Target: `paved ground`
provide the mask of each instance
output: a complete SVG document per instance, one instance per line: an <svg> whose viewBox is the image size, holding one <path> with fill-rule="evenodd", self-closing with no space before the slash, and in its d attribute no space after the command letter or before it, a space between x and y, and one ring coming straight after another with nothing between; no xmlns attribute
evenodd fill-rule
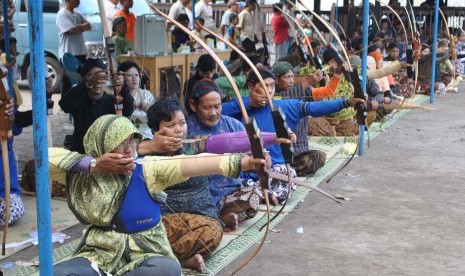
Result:
<svg viewBox="0 0 465 276"><path fill-rule="evenodd" d="M437 99L434 106L439 112L427 113L416 110L410 112L388 130L373 141L363 157L354 159L348 167L330 183L320 186L329 191L353 199L340 206L316 194L312 194L277 227L283 231L279 234L270 233L267 243L257 257L243 270L238 275L390 275L465 275L465 239L463 234L465 230L464 172L465 160L465 120L463 114L465 96L463 92L455 95L448 94ZM219 274L227 275L241 264L250 251ZM304 234L298 234L294 231L303 226Z"/></svg>
<svg viewBox="0 0 465 276"><path fill-rule="evenodd" d="M465 99L462 85L461 94L449 94L436 99L434 106L438 111L431 114L416 110L410 112L372 142L363 157L354 159L344 171L330 183L320 186L328 191L352 199L340 206L316 194L312 194L278 225L281 233L269 233L268 242L247 267L240 271L238 275L441 275L465 275L465 239L462 235L465 231L465 202L463 195L465 191L463 172L465 164L465 120L463 114ZM64 134L71 133L66 124L67 116L63 114L53 115L53 123L55 146L62 143ZM15 142L21 162L32 157L32 141L27 129L24 135L17 138ZM219 274L228 275L250 255L251 249ZM14 259L28 260L38 254L32 247ZM80 226L69 230L73 236L80 235ZM294 232L299 227L303 227L303 235Z"/></svg>

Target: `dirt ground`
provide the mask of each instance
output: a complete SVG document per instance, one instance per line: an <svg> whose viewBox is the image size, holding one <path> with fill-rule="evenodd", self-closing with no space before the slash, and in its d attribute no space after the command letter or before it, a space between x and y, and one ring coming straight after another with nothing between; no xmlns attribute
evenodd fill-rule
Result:
<svg viewBox="0 0 465 276"><path fill-rule="evenodd" d="M459 94L438 96L433 107L439 111L428 113L417 110L411 111L373 141L362 157L355 158L331 183L319 186L331 193L340 195L351 199L339 205L315 193L311 194L277 226L281 233L270 233L266 244L249 265L240 271L237 275L387 275L465 275L465 269L465 219L464 181L465 153L465 120L463 114L465 103L465 92L462 84ZM57 105L59 95L55 95L56 106L52 121L54 143L57 147L63 143L64 135L72 132L67 122L67 115L59 113ZM32 128L24 129L24 134L16 138L15 147L20 159L20 166L32 157ZM247 258L254 248L252 248L217 275L229 275ZM20 259L26 260L38 255L32 249L21 254ZM81 234L78 227L69 231L74 238ZM301 227L304 233L296 233L296 229ZM29 92L25 91L23 95L27 96Z"/></svg>

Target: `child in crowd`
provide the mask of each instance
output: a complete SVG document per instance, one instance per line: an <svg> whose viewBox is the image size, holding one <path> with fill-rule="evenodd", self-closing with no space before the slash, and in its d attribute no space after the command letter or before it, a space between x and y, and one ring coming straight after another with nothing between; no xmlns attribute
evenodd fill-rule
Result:
<svg viewBox="0 0 465 276"><path fill-rule="evenodd" d="M239 33L236 27L238 25L239 21L238 15L236 13L232 13L230 16L229 21L230 19L230 25L228 29L228 41L233 44L237 47L239 48L239 44L240 42L238 41Z"/></svg>
<svg viewBox="0 0 465 276"><path fill-rule="evenodd" d="M125 18L121 16L120 16L113 19L112 31L113 33L113 38L115 46L115 56L118 63L120 63L120 56L134 50L134 46L130 40L129 40L125 37L127 32L127 26Z"/></svg>
<svg viewBox="0 0 465 276"><path fill-rule="evenodd" d="M171 43L173 52L178 52L178 48L186 44L190 46L190 44L191 44L189 35L182 30L176 26L171 32ZM189 23L189 17L185 14L179 14L176 19L176 21L180 23L185 27L187 28Z"/></svg>
<svg viewBox="0 0 465 276"><path fill-rule="evenodd" d="M196 25L195 23L193 32L194 34L195 35L200 38L205 42L205 38L203 34L202 33L201 27ZM195 49L200 49L202 48L199 43L197 43L191 36L191 44L195 45L192 47ZM205 20L201 17L197 17L195 20L195 22L200 22L198 23L202 26L204 26Z"/></svg>

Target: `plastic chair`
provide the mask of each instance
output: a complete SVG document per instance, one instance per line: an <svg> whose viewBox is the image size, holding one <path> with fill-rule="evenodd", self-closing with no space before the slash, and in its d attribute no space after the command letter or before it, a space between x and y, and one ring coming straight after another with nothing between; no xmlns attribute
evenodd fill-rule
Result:
<svg viewBox="0 0 465 276"><path fill-rule="evenodd" d="M84 65L73 55L69 53L65 53L62 58L62 64L66 75L70 81L71 85L71 87L73 87L78 84L81 79L81 75L78 73L78 69ZM73 123L73 119L71 114L69 114L69 116L68 123L72 124Z"/></svg>
<svg viewBox="0 0 465 276"><path fill-rule="evenodd" d="M69 78L71 82L72 87L73 86L77 85L80 80L81 80L81 76L78 72L78 69L84 65L73 55L69 53L65 53L62 58L62 62L63 68L66 74Z"/></svg>

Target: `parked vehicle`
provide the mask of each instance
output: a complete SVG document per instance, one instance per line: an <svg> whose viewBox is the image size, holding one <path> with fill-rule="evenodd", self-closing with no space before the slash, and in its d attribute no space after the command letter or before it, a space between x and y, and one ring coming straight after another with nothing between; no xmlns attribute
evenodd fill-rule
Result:
<svg viewBox="0 0 465 276"><path fill-rule="evenodd" d="M63 74L63 69L58 59L59 40L56 25L56 19L57 13L64 2L59 0L43 0L43 19L45 60L48 72L54 74L53 85L53 91L59 92ZM15 32L11 35L16 37L18 50L17 63L20 67L21 79L27 79L30 84L30 60L29 25L26 7L27 0L16 0L16 11L14 18ZM86 45L88 56L104 58L105 55L103 41L103 33L97 0L81 0L77 10L84 15L87 20L92 24L92 30L83 33ZM134 1L133 12L137 15L151 13L151 11L144 1Z"/></svg>

